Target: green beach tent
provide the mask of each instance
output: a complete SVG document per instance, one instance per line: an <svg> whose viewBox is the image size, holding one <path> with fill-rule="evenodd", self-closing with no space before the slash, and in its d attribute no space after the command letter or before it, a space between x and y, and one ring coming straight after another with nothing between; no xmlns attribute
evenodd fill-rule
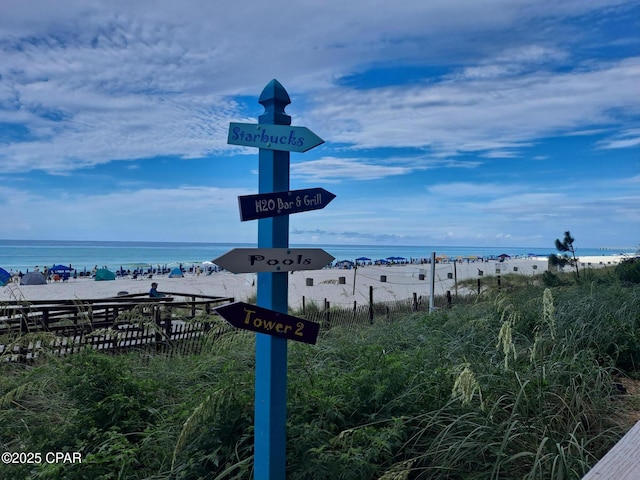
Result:
<svg viewBox="0 0 640 480"><path fill-rule="evenodd" d="M116 276L115 273L114 273L107 269L98 269L96 272L95 277L95 281L100 281L115 280Z"/></svg>

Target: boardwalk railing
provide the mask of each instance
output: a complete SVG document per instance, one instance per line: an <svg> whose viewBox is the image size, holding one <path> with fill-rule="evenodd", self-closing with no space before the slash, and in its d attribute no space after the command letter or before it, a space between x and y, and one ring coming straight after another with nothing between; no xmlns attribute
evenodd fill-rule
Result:
<svg viewBox="0 0 640 480"><path fill-rule="evenodd" d="M168 297L152 298L140 295L125 295L101 299L79 299L63 301L30 301L12 300L0 304L0 361L30 361L45 350L55 355L66 355L87 347L112 352L117 352L133 348L152 348L157 351L189 352L197 349L201 342L195 341L214 328L217 332L221 323L210 316L217 305L233 302L234 298L167 292Z"/></svg>
<svg viewBox="0 0 640 480"><path fill-rule="evenodd" d="M0 361L31 361L44 352L58 356L65 355L89 348L117 354L135 348L175 354L198 353L204 346L203 338L210 342L231 328L212 310L217 306L234 301L232 297L220 297L174 292L164 292L168 297L150 298L142 294L126 295L102 299L81 299L62 301L12 301L0 303ZM412 299L381 303L353 304L352 308L332 307L326 299L321 307L314 305L302 312L294 312L295 315L320 324L323 331L339 326L348 327L390 321L407 314L429 311L429 301L414 294ZM436 298L439 308L451 306L450 298Z"/></svg>

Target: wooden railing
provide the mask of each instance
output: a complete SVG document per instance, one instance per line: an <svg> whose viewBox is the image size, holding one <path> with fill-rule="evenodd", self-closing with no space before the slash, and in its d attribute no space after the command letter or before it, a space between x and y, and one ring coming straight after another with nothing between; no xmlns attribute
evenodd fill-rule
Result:
<svg viewBox="0 0 640 480"><path fill-rule="evenodd" d="M86 347L108 351L118 351L145 346L166 349L200 337L211 329L210 317L214 312L214 307L234 301L232 297L220 297L172 292L164 292L166 297L152 298L138 294L99 299L80 299L56 301L46 300L21 301L15 300L0 303L0 359L7 361L28 361L38 356L44 349L58 356L74 352Z"/></svg>

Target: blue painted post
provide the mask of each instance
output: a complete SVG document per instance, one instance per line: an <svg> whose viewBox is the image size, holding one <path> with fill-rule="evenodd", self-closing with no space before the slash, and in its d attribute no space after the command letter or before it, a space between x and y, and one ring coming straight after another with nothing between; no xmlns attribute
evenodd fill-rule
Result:
<svg viewBox="0 0 640 480"><path fill-rule="evenodd" d="M287 388L287 339L256 333L255 423L254 478L258 480L284 480L286 469L286 410ZM260 148L259 153L259 193L269 193L289 190L290 152L265 149ZM288 272L268 273L270 272L258 272L257 304L262 307L283 313L288 312ZM265 107L265 112L259 118L259 124L291 125L291 117L284 112L285 106L291 103L288 93L275 78L264 89L259 98L259 103ZM260 219L258 225L258 248L289 248L289 216L285 215L276 217Z"/></svg>

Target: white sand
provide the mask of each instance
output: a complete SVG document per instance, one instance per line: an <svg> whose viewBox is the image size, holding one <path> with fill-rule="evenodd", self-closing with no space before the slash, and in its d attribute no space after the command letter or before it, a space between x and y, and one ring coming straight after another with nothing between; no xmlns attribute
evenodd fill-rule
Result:
<svg viewBox="0 0 640 480"><path fill-rule="evenodd" d="M385 302L411 299L414 293L425 299L429 297L431 269L429 264L421 265L405 265L375 266L359 267L355 270L331 269L293 272L289 274L289 305L293 308L301 307L303 296L306 303L313 302L321 306L327 300L334 306L352 307L354 302L361 304L368 303L370 287L373 287L374 302ZM0 288L0 301L21 298L29 300L84 299L112 297L123 291L130 293L147 293L152 281L158 282L158 291L230 297L242 301L256 295L256 274L233 274L224 272L207 275L185 274L184 278L169 278L165 275L139 279L121 278L111 281L96 281L84 278L72 279L67 282L53 282L46 285L24 286L12 284ZM530 276L543 273L547 268L547 257L535 257L524 259L508 259L503 262L496 261L461 263L437 263L434 286L435 295L445 295L447 290L455 294L455 280L479 279L483 282L495 281L487 277L495 277L498 268L501 275L514 274ZM597 268L607 265L616 265L624 256L603 256L599 257L584 257L580 259L581 267ZM479 276L480 269L484 275Z"/></svg>

